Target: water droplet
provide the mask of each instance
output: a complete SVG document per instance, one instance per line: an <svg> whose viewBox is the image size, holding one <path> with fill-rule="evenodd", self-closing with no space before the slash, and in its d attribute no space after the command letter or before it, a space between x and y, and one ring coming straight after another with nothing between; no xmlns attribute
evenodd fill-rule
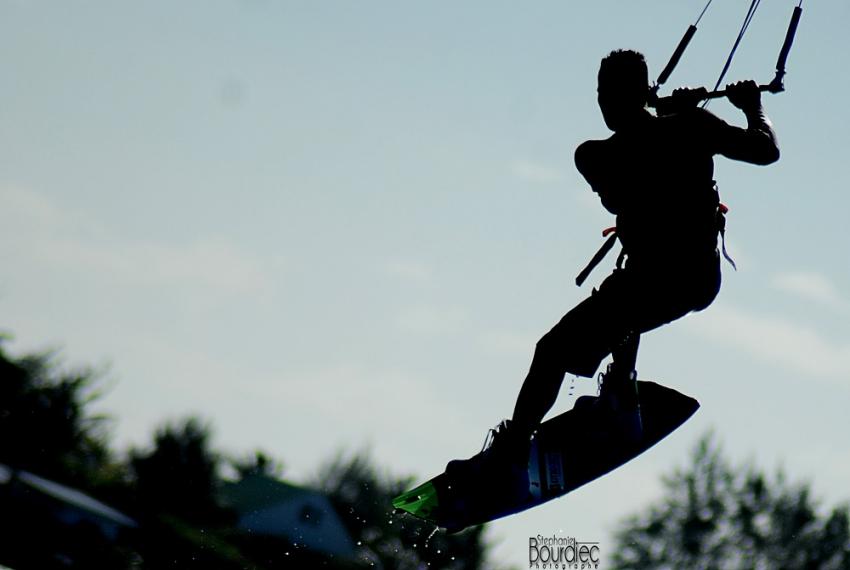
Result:
<svg viewBox="0 0 850 570"><path fill-rule="evenodd" d="M436 534L439 529L440 528L435 526L434 528L428 536L425 541L424 546L426 548L428 548L429 543L432 537Z"/></svg>

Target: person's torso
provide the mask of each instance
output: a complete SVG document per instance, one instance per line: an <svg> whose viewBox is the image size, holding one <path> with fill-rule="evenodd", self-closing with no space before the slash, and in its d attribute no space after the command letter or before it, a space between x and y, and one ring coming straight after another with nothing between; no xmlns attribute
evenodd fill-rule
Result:
<svg viewBox="0 0 850 570"><path fill-rule="evenodd" d="M716 247L718 198L713 178L713 154L710 141L699 126L698 115L689 113L649 119L638 129L628 133L618 133L610 138L611 164L620 197L620 209L617 218L618 235L630 258L710 254Z"/></svg>

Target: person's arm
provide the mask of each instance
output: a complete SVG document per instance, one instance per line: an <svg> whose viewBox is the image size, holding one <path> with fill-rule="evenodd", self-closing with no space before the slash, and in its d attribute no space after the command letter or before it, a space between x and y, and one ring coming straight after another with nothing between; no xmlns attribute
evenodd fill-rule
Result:
<svg viewBox="0 0 850 570"><path fill-rule="evenodd" d="M732 159L760 165L766 165L778 161L780 154L777 138L772 126L763 109L761 102L761 95L755 82L751 81L743 81L727 86L728 99L736 107L743 111L747 119L747 129L731 126L718 119L722 127L717 130L715 139L718 153Z"/></svg>
<svg viewBox="0 0 850 570"><path fill-rule="evenodd" d="M576 149L574 157L576 166L578 170L589 184L592 190L599 195L603 205L609 212L616 215L619 209L619 202L617 198L616 186L613 182L610 175L606 175L606 170L603 163L604 149L604 141L597 141L591 140L583 143Z"/></svg>

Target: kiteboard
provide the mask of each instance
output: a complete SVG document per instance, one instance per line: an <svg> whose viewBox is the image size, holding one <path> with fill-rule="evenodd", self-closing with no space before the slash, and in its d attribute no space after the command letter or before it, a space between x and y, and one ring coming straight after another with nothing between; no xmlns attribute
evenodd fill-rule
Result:
<svg viewBox="0 0 850 570"><path fill-rule="evenodd" d="M597 405L580 405L541 424L532 439L526 475L521 469L511 473L478 473L470 476L442 473L392 500L395 508L432 523L452 533L529 509L564 495L602 476L638 456L671 433L691 417L699 407L697 400L651 381L638 381L638 390L643 432L637 437L624 431L623 424L617 421L616 413Z"/></svg>

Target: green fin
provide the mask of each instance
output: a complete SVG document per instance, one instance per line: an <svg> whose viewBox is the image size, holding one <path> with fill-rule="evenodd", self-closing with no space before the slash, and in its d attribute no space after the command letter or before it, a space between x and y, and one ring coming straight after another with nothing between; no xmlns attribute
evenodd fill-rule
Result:
<svg viewBox="0 0 850 570"><path fill-rule="evenodd" d="M433 511L438 505L438 500L437 491L433 483L429 481L393 499L393 507L403 510L415 516L422 518L429 518Z"/></svg>

